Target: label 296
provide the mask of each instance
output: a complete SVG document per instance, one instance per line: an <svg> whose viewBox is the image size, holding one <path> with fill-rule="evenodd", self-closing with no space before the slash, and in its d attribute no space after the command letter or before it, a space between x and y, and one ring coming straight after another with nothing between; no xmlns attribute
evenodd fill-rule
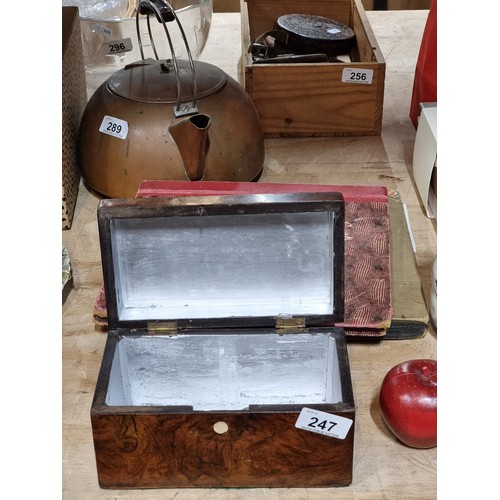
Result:
<svg viewBox="0 0 500 500"><path fill-rule="evenodd" d="M133 47L132 42L130 38L121 39L106 42L102 45L105 55L117 55L126 52L131 51Z"/></svg>
<svg viewBox="0 0 500 500"><path fill-rule="evenodd" d="M361 84L371 84L373 79L373 69L348 68L344 68L342 74L342 82L346 83Z"/></svg>
<svg viewBox="0 0 500 500"><path fill-rule="evenodd" d="M126 121L113 117L106 115L103 119L100 126L99 131L105 134L122 139L126 139L128 132L128 124Z"/></svg>

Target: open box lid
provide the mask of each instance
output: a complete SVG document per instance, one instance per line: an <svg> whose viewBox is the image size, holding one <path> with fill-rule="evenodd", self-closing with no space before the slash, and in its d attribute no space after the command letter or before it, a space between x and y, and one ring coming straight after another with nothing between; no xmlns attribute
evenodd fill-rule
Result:
<svg viewBox="0 0 500 500"><path fill-rule="evenodd" d="M113 199L102 200L97 211L109 326L110 330L126 328L170 329L172 324L179 329L194 327L272 327L303 322L304 326L342 322L344 309L344 200L340 193L312 193L238 195L167 198Z"/></svg>

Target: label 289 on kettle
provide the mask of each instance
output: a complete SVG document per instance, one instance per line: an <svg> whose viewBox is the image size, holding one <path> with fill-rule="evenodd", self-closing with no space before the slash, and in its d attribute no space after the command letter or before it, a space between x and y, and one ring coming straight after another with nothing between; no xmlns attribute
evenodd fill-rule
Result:
<svg viewBox="0 0 500 500"><path fill-rule="evenodd" d="M128 132L128 122L124 120L106 115L105 115L103 119L99 128L100 132L123 140L126 139Z"/></svg>

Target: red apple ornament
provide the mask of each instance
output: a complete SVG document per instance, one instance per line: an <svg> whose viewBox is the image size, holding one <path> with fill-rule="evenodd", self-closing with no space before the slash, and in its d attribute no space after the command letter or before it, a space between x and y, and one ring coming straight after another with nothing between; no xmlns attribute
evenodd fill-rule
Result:
<svg viewBox="0 0 500 500"><path fill-rule="evenodd" d="M403 443L414 448L431 448L437 446L437 361L430 359L414 359L400 363L392 368L386 375L382 383L379 398L380 411L383 419L394 435Z"/></svg>

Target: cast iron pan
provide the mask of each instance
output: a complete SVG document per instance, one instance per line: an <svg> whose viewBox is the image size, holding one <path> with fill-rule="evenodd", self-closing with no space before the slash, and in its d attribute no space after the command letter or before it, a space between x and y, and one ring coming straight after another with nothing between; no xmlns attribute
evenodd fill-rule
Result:
<svg viewBox="0 0 500 500"><path fill-rule="evenodd" d="M355 35L353 29L342 23L325 17L305 14L289 14L279 17L276 23L277 28L286 32L288 36L287 47L295 52L300 54L323 53L329 56L348 54L354 45L355 39Z"/></svg>

